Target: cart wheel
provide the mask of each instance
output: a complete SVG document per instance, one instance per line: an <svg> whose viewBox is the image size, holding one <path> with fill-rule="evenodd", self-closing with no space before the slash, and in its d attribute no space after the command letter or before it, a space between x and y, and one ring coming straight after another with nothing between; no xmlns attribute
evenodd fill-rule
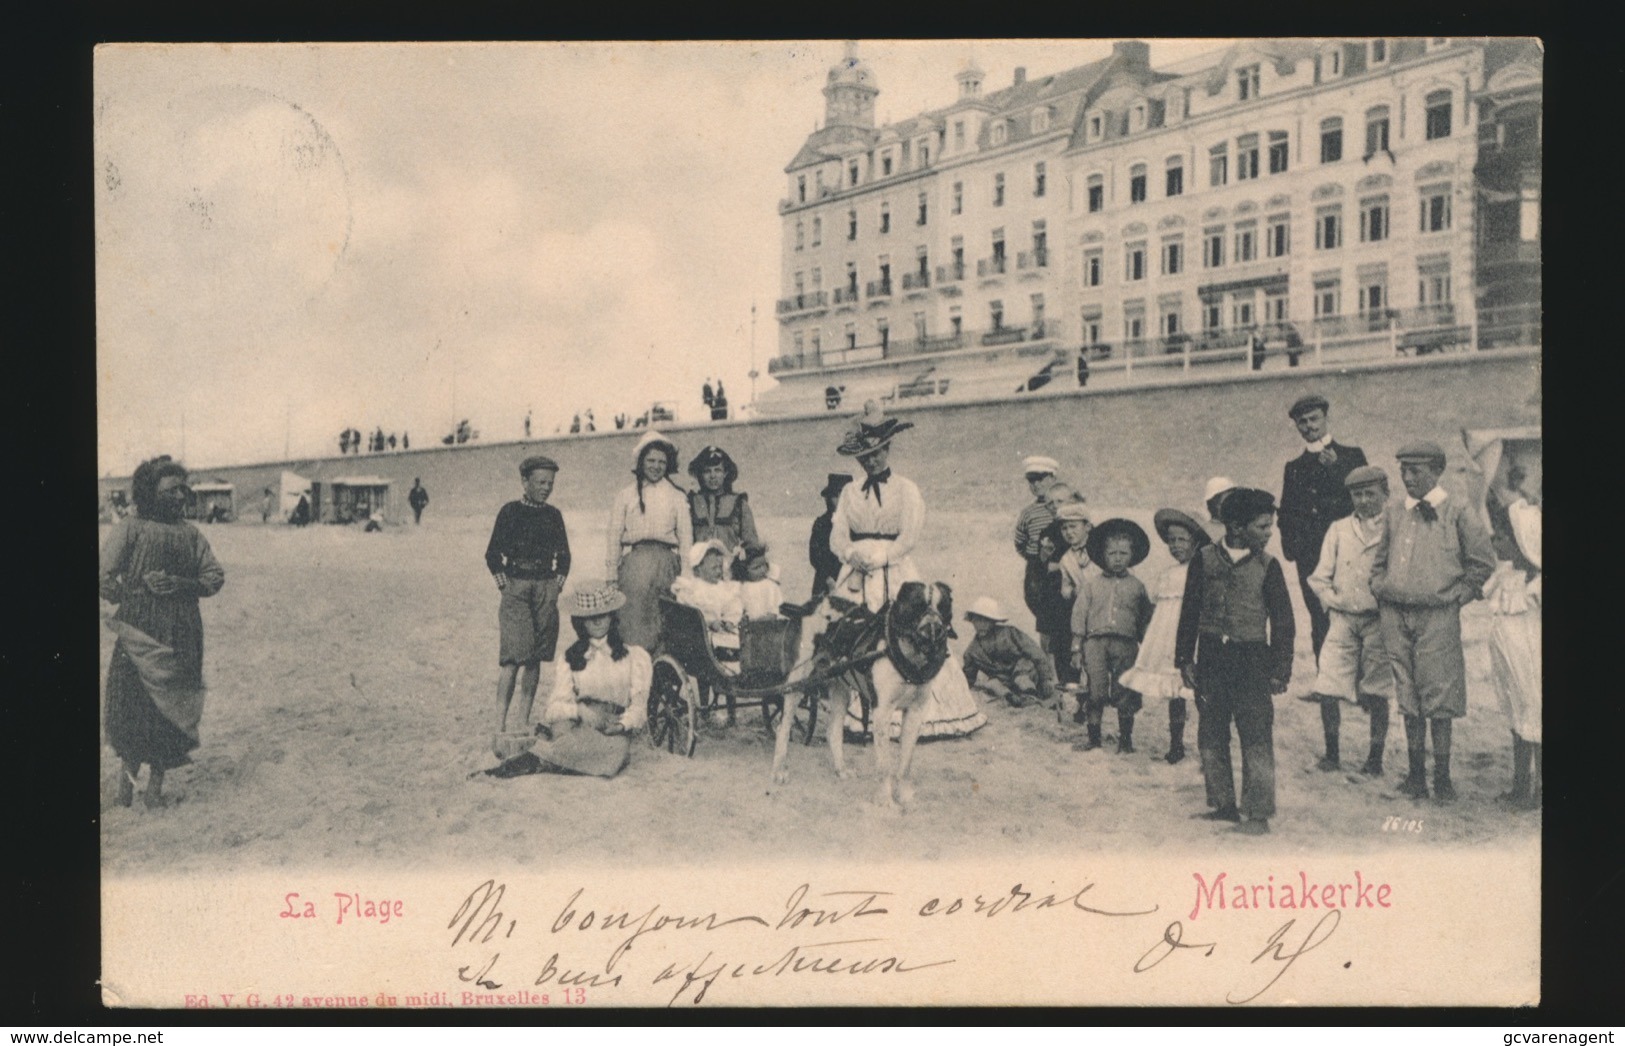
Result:
<svg viewBox="0 0 1625 1046"><path fill-rule="evenodd" d="M679 665L664 656L654 663L648 705L648 737L652 746L685 757L691 757L697 744L697 711L689 681Z"/></svg>

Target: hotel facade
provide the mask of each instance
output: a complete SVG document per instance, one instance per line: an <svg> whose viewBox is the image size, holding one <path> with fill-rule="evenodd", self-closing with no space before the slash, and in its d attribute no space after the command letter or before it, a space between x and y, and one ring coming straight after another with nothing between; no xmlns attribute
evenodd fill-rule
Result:
<svg viewBox="0 0 1625 1046"><path fill-rule="evenodd" d="M1206 371L1538 342L1540 52L1532 40L1392 39L1246 41L1182 67L1154 70L1146 43L1118 42L1106 59L1032 80L1019 68L1008 87L985 93L981 70L963 69L952 105L876 128L877 77L851 43L825 83L826 119L786 169L778 356L769 365L779 384L759 401L763 413L799 413L869 398L972 397Z"/></svg>

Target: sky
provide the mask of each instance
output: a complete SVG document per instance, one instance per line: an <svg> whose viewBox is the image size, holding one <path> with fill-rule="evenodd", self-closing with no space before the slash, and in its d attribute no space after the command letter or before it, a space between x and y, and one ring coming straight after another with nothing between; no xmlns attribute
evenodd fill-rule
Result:
<svg viewBox="0 0 1625 1046"><path fill-rule="evenodd" d="M436 442L465 417L485 440L520 439L527 411L536 435L550 434L590 406L604 429L615 413L641 414L654 401L672 402L682 420L701 416L701 382L720 378L736 407L750 401L753 340L758 394L772 386L765 363L775 352L784 167L824 115L824 77L843 52L840 40L797 43L245 45L115 45L98 48L95 65L98 471L125 475L143 458L166 452L201 467L336 453L341 429L409 433L414 446ZM881 122L952 102L955 74L971 58L986 72L985 91L1008 86L1019 64L1033 79L1106 56L1111 41L861 41L858 54L875 70ZM1151 41L1154 67L1222 48L1231 41Z"/></svg>

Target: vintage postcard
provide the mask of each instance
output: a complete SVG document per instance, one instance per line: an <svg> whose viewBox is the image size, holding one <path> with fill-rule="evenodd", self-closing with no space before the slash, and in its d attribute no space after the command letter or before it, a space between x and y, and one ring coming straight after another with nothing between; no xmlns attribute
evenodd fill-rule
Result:
<svg viewBox="0 0 1625 1046"><path fill-rule="evenodd" d="M94 64L102 710L102 991L107 1006L283 1009L903 1005L1529 1005L1539 1002L1542 801L1540 263L1543 48L1530 38L1361 38L100 46Z"/></svg>

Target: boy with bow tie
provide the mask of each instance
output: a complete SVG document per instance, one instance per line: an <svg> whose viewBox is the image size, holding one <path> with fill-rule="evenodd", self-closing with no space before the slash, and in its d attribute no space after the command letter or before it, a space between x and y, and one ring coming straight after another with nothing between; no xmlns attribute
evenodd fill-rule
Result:
<svg viewBox="0 0 1625 1046"><path fill-rule="evenodd" d="M1390 504L1383 514L1383 532L1373 561L1370 588L1377 601L1382 641L1394 670L1397 703L1405 719L1409 769L1400 793L1416 799L1426 798L1426 728L1430 720L1434 747L1434 797L1441 803L1457 798L1449 775L1453 720L1466 714L1465 668L1460 628L1460 607L1479 598L1497 562L1487 529L1461 498L1453 498L1437 483L1447 460L1440 446L1423 440L1402 446L1397 456L1406 497Z"/></svg>
<svg viewBox="0 0 1625 1046"><path fill-rule="evenodd" d="M1348 516L1354 508L1344 482L1351 471L1368 463L1360 447L1341 445L1330 438L1328 422L1329 402L1323 395L1309 394L1295 401L1288 412L1305 444L1304 451L1285 465L1278 518L1282 557L1296 565L1303 600L1310 618L1312 647L1318 661L1331 619L1308 581L1318 565L1325 536L1333 521Z"/></svg>

